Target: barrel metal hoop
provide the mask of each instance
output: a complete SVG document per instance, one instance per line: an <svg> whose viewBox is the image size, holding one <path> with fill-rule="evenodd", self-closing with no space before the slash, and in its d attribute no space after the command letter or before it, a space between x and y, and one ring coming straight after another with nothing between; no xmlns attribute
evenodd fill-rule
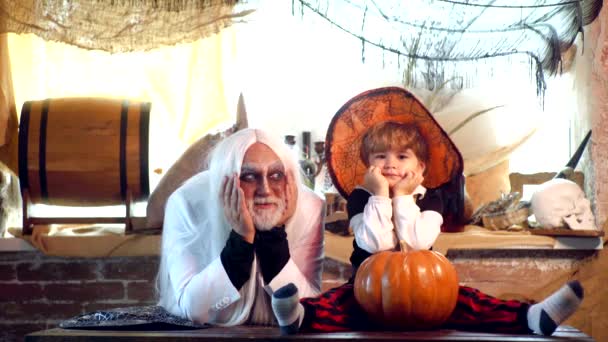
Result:
<svg viewBox="0 0 608 342"><path fill-rule="evenodd" d="M127 178L126 145L127 132L128 118L129 100L123 100L121 109L120 126L119 159L120 175L120 188L121 198L123 202L126 201Z"/></svg>
<svg viewBox="0 0 608 342"><path fill-rule="evenodd" d="M40 188L41 198L43 202L47 202L49 197L48 192L47 184L46 163L46 152L47 132L48 114L49 116L50 99L47 99L42 102L42 107L40 124L39 147L39 170Z"/></svg>
<svg viewBox="0 0 608 342"><path fill-rule="evenodd" d="M148 158L149 154L149 116L151 108L151 102L142 102L140 110L140 132L139 136L140 140L139 144L140 160L140 173L141 195L146 198L149 196L149 162Z"/></svg>
<svg viewBox="0 0 608 342"><path fill-rule="evenodd" d="M20 118L19 131L18 139L19 139L18 145L19 175L21 191L29 187L28 170L28 146L29 130L30 114L32 103L31 101L27 101L23 104Z"/></svg>

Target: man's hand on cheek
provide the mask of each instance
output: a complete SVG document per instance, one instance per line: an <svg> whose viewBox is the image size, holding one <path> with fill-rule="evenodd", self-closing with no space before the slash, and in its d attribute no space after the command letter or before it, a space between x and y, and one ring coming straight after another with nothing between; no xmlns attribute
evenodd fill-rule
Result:
<svg viewBox="0 0 608 342"><path fill-rule="evenodd" d="M253 243L255 236L255 229L251 215L247 207L244 194L239 183L238 175L234 174L230 177L224 177L222 184L222 201L225 215L229 223L235 232L242 236L244 240L250 243Z"/></svg>

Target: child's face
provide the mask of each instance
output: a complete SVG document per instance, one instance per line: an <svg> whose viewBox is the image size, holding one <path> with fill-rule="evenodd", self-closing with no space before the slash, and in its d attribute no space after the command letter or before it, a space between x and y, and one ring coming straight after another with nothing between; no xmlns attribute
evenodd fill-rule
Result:
<svg viewBox="0 0 608 342"><path fill-rule="evenodd" d="M413 172L417 174L422 174L424 170L424 163L419 160L411 148L404 151L389 150L384 152L379 152L371 153L369 157L369 166L375 166L381 169L381 173L387 180L391 188L398 182L406 176L409 172Z"/></svg>

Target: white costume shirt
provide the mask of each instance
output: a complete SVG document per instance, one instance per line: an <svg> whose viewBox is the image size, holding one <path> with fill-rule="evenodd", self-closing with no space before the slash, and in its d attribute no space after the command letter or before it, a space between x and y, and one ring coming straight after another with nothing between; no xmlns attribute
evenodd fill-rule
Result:
<svg viewBox="0 0 608 342"><path fill-rule="evenodd" d="M206 170L191 178L172 194L168 200L165 213L161 267L167 267L170 285L168 289L161 289L161 299L160 304L172 313L200 323L211 323L219 325L256 324L276 324L270 304L270 296L273 291L291 282L298 287L300 297L317 296L320 292L323 255L323 231L324 203L320 197L304 187L299 187L296 211L285 225L290 254L290 260L268 285L264 282L255 257L252 265L250 278L238 291L232 284L220 259L220 254L232 229L228 224L221 209L221 205L204 203L209 196L201 196L209 187L211 180ZM223 215L214 222L223 222L221 226L212 226L207 218L211 215Z"/></svg>
<svg viewBox="0 0 608 342"><path fill-rule="evenodd" d="M371 194L362 212L353 216L350 221L350 225L353 230L357 244L362 249L372 254L377 252L389 250L396 250L400 240L405 241L409 249L417 250L428 249L433 245L440 232L443 219L441 214L432 210L421 211L416 203L415 196L424 196L427 192L423 186L418 186L411 195L405 195L392 198L381 196L375 196L361 186L356 188L364 190Z"/></svg>

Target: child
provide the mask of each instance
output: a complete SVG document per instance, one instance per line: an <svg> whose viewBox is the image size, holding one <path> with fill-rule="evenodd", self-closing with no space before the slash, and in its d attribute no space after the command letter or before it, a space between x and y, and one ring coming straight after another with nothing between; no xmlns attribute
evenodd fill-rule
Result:
<svg viewBox="0 0 608 342"><path fill-rule="evenodd" d="M351 258L352 265L355 269L368 257L374 253L387 250L395 250L401 240L405 241L408 249L417 250L430 248L439 234L443 220L442 216L443 206L439 191L428 191L422 185L428 157L428 148L424 140L414 125L388 121L369 128L362 138L360 157L367 168L362 185L355 188L347 198L347 207L351 226L355 235L354 252Z"/></svg>
<svg viewBox="0 0 608 342"><path fill-rule="evenodd" d="M330 147L328 155L329 168L336 187L347 195L348 214L355 237L353 244L354 249L350 259L355 273L360 264L371 255L381 251L398 249L400 239L409 250L429 249L439 234L444 221L445 201L441 187L462 172L462 159L450 139L419 102L402 88L381 88L361 94L350 101L337 113L327 134L343 133L346 126L349 138L342 137L333 140L345 149ZM583 297L583 289L578 281L572 281L541 302L535 305L513 300L501 300L484 294L473 288L460 286L457 306L443 327L453 329L511 333L531 333L549 335L579 307ZM300 331L342 331L379 329L371 324L354 297L352 277L346 284L328 291L317 298L298 298L297 288L290 283L273 294L272 307L284 335ZM339 165L348 165L355 169L354 177L359 181L351 182L354 173L345 172ZM368 120L362 125L351 124L358 120Z"/></svg>

